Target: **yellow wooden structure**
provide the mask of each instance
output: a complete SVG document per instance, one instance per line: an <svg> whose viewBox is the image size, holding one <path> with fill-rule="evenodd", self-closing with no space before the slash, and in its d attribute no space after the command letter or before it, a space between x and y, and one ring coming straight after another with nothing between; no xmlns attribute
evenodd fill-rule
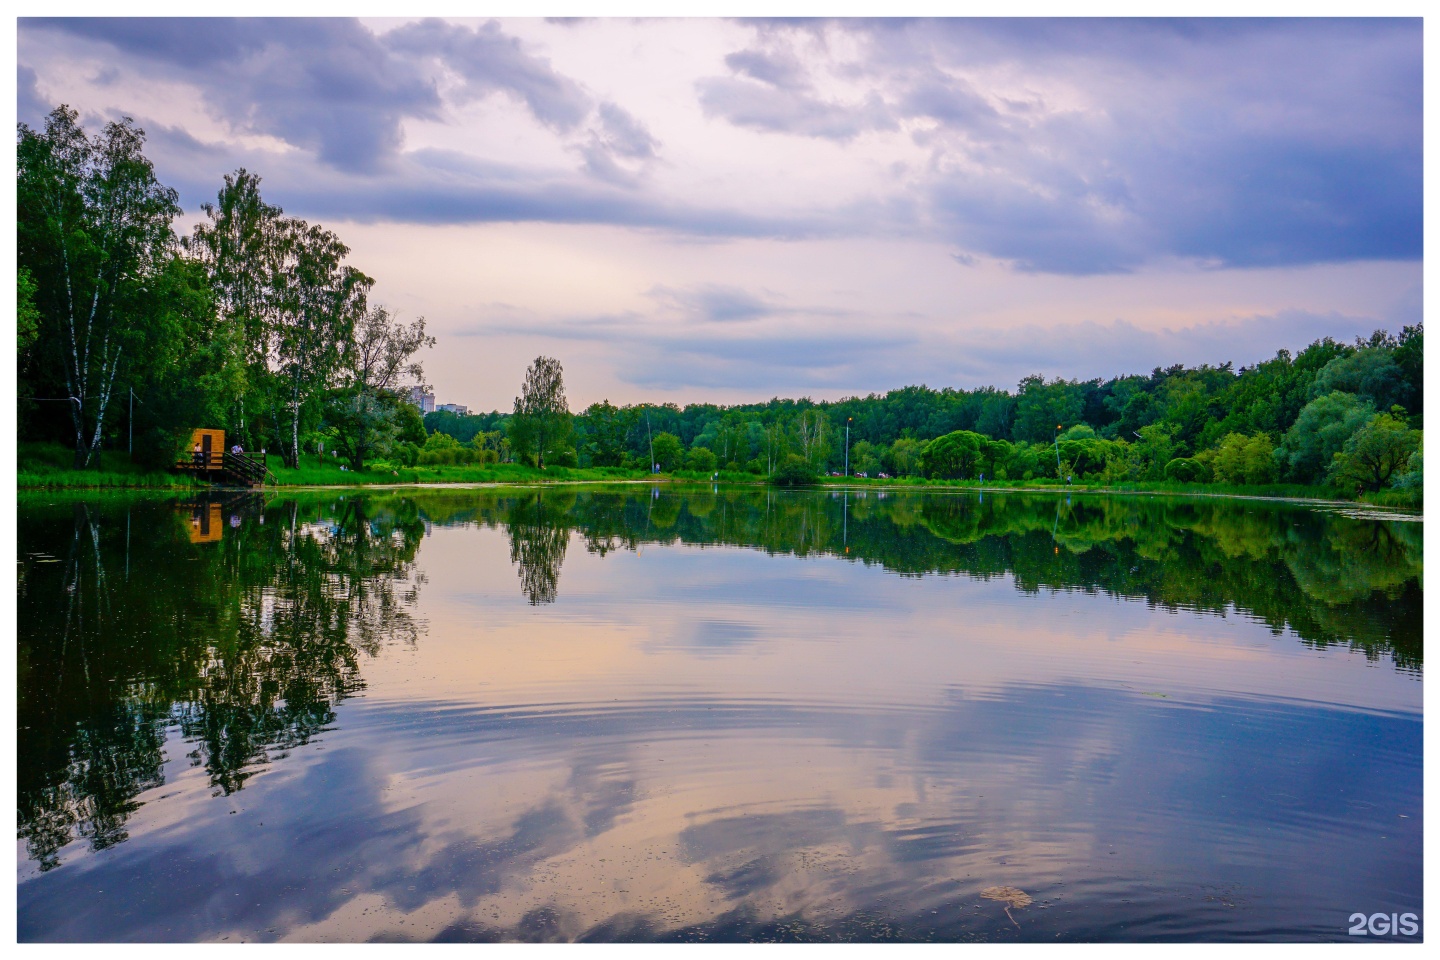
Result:
<svg viewBox="0 0 1440 960"><path fill-rule="evenodd" d="M178 468L202 471L211 471L222 470L224 466L225 431L216 429L194 429L192 433L190 443L177 464Z"/></svg>
<svg viewBox="0 0 1440 960"><path fill-rule="evenodd" d="M190 513L187 531L190 543L207 543L221 540L224 528L221 505L217 503L200 503L181 508Z"/></svg>

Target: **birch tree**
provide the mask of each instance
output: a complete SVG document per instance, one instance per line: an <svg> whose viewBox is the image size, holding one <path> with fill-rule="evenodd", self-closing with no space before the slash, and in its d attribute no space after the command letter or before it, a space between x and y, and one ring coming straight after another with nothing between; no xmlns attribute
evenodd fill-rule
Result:
<svg viewBox="0 0 1440 960"><path fill-rule="evenodd" d="M78 123L78 113L63 104L49 115L43 133L19 124L17 151L17 251L20 265L28 268L36 281L35 301L48 362L58 370L73 427L75 468L86 468L100 445L119 369L143 333L144 303L151 295L149 283L176 246L171 223L181 212L176 191L157 182L152 164L143 156L144 133L129 117L107 124L99 135L89 138Z"/></svg>
<svg viewBox="0 0 1440 960"><path fill-rule="evenodd" d="M278 293L274 364L283 387L290 432L283 460L292 468L299 464L301 422L308 406L330 387L341 367L346 344L351 340L356 323L366 309L366 296L373 282L368 276L342 263L349 250L336 235L317 225L311 225L302 220L286 218L282 223L281 268L277 275Z"/></svg>

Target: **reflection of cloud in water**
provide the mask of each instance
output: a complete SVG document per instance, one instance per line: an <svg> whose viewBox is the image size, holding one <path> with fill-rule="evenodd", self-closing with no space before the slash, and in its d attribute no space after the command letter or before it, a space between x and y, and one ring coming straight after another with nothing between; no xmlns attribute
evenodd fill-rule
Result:
<svg viewBox="0 0 1440 960"><path fill-rule="evenodd" d="M982 698L951 697L925 707L697 700L481 709L468 704L352 702L322 750L300 747L284 769L256 780L229 805L197 802L194 815L124 857L95 858L20 885L21 936L142 939L551 939L769 935L788 922L807 937L874 936L880 923L897 936L999 936L1008 923L1000 908L973 908L980 889L999 884L1024 888L1037 902L1022 919L1027 934L1102 934L1114 923L1209 923L1252 931L1300 903L1342 906L1360 878L1372 889L1419 890L1416 862L1405 845L1419 840L1419 772L1403 760L1419 749L1419 719L1293 704L1218 700L1186 705L1075 685L1013 687ZM1246 875L1259 908L1216 918L1190 909L1175 921L1177 901L1202 883L1229 882ZM1303 892L1273 877L1297 871L1308 878ZM1041 911L1047 900L1076 906L1077 914ZM1333 798L1373 805L1335 813ZM1377 745L1366 759L1350 756L1359 741Z"/></svg>
<svg viewBox="0 0 1440 960"><path fill-rule="evenodd" d="M705 618L689 619L681 618L658 627L655 638L640 645L641 650L653 653L679 651L701 657L726 656L755 648L765 637L757 626L742 621Z"/></svg>

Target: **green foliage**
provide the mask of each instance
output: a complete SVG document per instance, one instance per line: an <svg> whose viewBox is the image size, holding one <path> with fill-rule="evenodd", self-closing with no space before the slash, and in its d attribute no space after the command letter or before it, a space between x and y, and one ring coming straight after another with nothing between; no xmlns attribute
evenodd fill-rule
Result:
<svg viewBox="0 0 1440 960"><path fill-rule="evenodd" d="M1211 478L1211 473L1204 463L1190 458L1175 458L1168 462L1164 469L1165 479L1181 483L1209 482Z"/></svg>
<svg viewBox="0 0 1440 960"><path fill-rule="evenodd" d="M1273 483L1279 470L1274 455L1275 447L1268 435L1261 433L1248 437L1235 432L1225 437L1208 462L1216 480L1222 483L1241 485L1251 485Z"/></svg>
<svg viewBox="0 0 1440 960"><path fill-rule="evenodd" d="M716 467L716 456L712 451L702 446L696 446L685 456L685 469L702 473L712 473Z"/></svg>
<svg viewBox="0 0 1440 960"><path fill-rule="evenodd" d="M586 464L596 466L618 466L622 464L626 455L626 437L632 416L620 410L606 400L589 406L578 419L580 436L579 449Z"/></svg>
<svg viewBox="0 0 1440 960"><path fill-rule="evenodd" d="M553 358L539 356L527 370L521 396L515 398L514 407L508 430L508 437L514 455L543 469L547 458L568 458L565 451L574 449L571 439L573 424L564 392L563 371L559 362Z"/></svg>
<svg viewBox="0 0 1440 960"><path fill-rule="evenodd" d="M1053 441L1057 432L1057 426L1072 426L1080 421L1084 406L1081 388L1078 384L1058 379L1048 383L1039 375L1028 377L1021 381L1019 395L1016 402L1014 433L1016 439L1040 442Z"/></svg>
<svg viewBox="0 0 1440 960"><path fill-rule="evenodd" d="M1276 455L1289 477L1300 482L1316 482L1325 475L1335 454L1341 452L1346 442L1376 413L1371 405L1352 394L1334 391L1309 402L1285 435Z"/></svg>
<svg viewBox="0 0 1440 960"><path fill-rule="evenodd" d="M1395 356L1397 343L1382 332L1378 331L1371 341L1376 345L1364 347L1348 355L1337 357L1326 364L1316 376L1310 390L1311 398L1324 396L1335 391L1353 394L1381 411L1396 405L1408 407L1412 403L1411 387Z"/></svg>
<svg viewBox="0 0 1440 960"><path fill-rule="evenodd" d="M965 478L975 474L982 458L982 445L987 439L983 435L970 431L961 430L952 432L929 442L920 458L920 465L926 476L944 478Z"/></svg>
<svg viewBox="0 0 1440 960"><path fill-rule="evenodd" d="M154 282L176 245L172 224L181 212L176 191L157 182L152 163L143 155L144 132L129 118L107 124L93 139L78 125L78 113L63 105L48 115L43 132L19 125L17 151L17 262L33 283L30 300L39 318L34 340L39 384L47 395L76 398L56 416L67 419L69 429L55 429L55 436L67 435L74 448L74 467L83 469L98 451L114 407L117 376L142 367L154 335L146 322L159 308Z"/></svg>
<svg viewBox="0 0 1440 960"><path fill-rule="evenodd" d="M23 365L24 360L39 334L40 313L35 303L36 286L30 271L24 267L20 267L17 272L17 298L16 313L17 355Z"/></svg>
<svg viewBox="0 0 1440 960"><path fill-rule="evenodd" d="M1419 451L1422 439L1420 432L1411 428L1401 419L1387 413L1374 417L1347 439L1342 450L1334 455L1329 472L1331 482L1343 488L1358 488L1368 491L1378 491L1398 473L1408 467L1411 457Z"/></svg>
<svg viewBox="0 0 1440 960"><path fill-rule="evenodd" d="M801 486L813 484L817 478L817 472L804 457L796 454L788 454L771 477L771 483L782 486Z"/></svg>
<svg viewBox="0 0 1440 960"><path fill-rule="evenodd" d="M678 468L682 463L684 456L684 446L678 437L668 432L661 432L653 436L654 461L662 472L668 472Z"/></svg>

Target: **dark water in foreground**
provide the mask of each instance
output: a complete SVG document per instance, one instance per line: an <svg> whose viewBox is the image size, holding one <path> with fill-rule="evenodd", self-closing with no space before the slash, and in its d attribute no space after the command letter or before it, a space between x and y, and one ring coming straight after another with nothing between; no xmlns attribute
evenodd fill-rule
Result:
<svg viewBox="0 0 1440 960"><path fill-rule="evenodd" d="M1359 912L1422 914L1422 524L1252 501L999 495L778 493L773 491L614 487L587 489L336 493L184 503L160 498L21 498L18 519L18 938L41 940L1343 940Z"/></svg>

